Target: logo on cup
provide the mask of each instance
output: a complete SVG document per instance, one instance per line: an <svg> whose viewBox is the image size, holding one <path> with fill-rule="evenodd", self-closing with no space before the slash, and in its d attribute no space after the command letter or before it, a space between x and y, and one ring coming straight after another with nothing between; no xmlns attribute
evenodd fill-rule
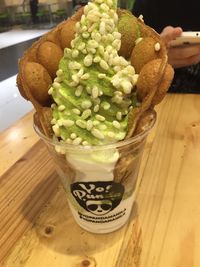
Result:
<svg viewBox="0 0 200 267"><path fill-rule="evenodd" d="M124 187L122 184L113 182L112 181L110 182L78 182L71 184L71 192L76 201L80 204L79 205L89 212L95 215L99 216L107 214L119 205L122 199L124 192Z"/></svg>

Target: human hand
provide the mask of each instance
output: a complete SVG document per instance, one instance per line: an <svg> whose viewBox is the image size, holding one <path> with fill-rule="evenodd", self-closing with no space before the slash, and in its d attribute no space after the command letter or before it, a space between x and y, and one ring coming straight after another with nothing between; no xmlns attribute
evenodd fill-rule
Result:
<svg viewBox="0 0 200 267"><path fill-rule="evenodd" d="M200 61L200 45L196 45L180 46L174 47L170 46L170 41L174 40L176 37L180 36L182 32L182 28L178 27L166 26L163 30L160 35L163 40L165 43L168 49L168 60L171 65L175 68L185 67L188 66L196 64Z"/></svg>

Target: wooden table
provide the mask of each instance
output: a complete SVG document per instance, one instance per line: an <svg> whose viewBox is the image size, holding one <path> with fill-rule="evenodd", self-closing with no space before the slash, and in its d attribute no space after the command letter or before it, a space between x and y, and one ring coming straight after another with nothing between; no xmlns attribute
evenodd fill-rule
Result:
<svg viewBox="0 0 200 267"><path fill-rule="evenodd" d="M0 195L0 259L2 266L15 267L21 266L30 267L82 267L132 267L136 266L147 267L200 267L200 261L200 125L200 95L167 95L164 101L157 107L158 117L156 125L149 137L146 146L140 171L136 202L129 223L121 229L111 234L99 235L91 234L81 229L74 221L68 208L64 192L60 184L51 160L43 143L39 141L32 128L32 113L27 115L10 128L0 135Z"/></svg>

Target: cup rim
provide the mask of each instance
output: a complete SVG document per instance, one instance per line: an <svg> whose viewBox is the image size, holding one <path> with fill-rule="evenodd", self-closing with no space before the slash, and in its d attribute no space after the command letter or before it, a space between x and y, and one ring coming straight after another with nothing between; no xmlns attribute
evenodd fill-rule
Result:
<svg viewBox="0 0 200 267"><path fill-rule="evenodd" d="M151 113L153 117L151 121L144 130L138 134L137 134L132 137L116 142L107 144L99 145L87 145L89 146L78 145L63 143L52 138L48 137L43 133L40 131L39 127L35 124L35 120L33 120L33 128L40 138L46 142L51 145L58 146L64 148L68 150L77 150L84 151L103 150L115 148L119 148L127 145L132 144L139 142L146 137L155 124L157 118L157 114L155 110L152 110Z"/></svg>

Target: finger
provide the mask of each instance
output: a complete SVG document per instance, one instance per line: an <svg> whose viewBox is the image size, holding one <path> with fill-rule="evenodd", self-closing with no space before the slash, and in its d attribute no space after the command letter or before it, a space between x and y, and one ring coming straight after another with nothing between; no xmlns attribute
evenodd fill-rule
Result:
<svg viewBox="0 0 200 267"><path fill-rule="evenodd" d="M194 65L200 62L200 55L196 55L185 59L186 58L181 58L177 60L173 59L175 58L170 58L170 56L168 60L171 65L175 68L188 67L186 66Z"/></svg>
<svg viewBox="0 0 200 267"><path fill-rule="evenodd" d="M168 49L168 54L170 57L174 57L174 59L178 59L180 58L184 59L189 58L191 57L200 55L200 45L195 45L197 46L190 46L176 47L172 47Z"/></svg>
<svg viewBox="0 0 200 267"><path fill-rule="evenodd" d="M164 42L167 44L171 41L175 39L176 37L180 36L182 32L182 28L178 27L176 27L168 26L164 28L160 35Z"/></svg>

